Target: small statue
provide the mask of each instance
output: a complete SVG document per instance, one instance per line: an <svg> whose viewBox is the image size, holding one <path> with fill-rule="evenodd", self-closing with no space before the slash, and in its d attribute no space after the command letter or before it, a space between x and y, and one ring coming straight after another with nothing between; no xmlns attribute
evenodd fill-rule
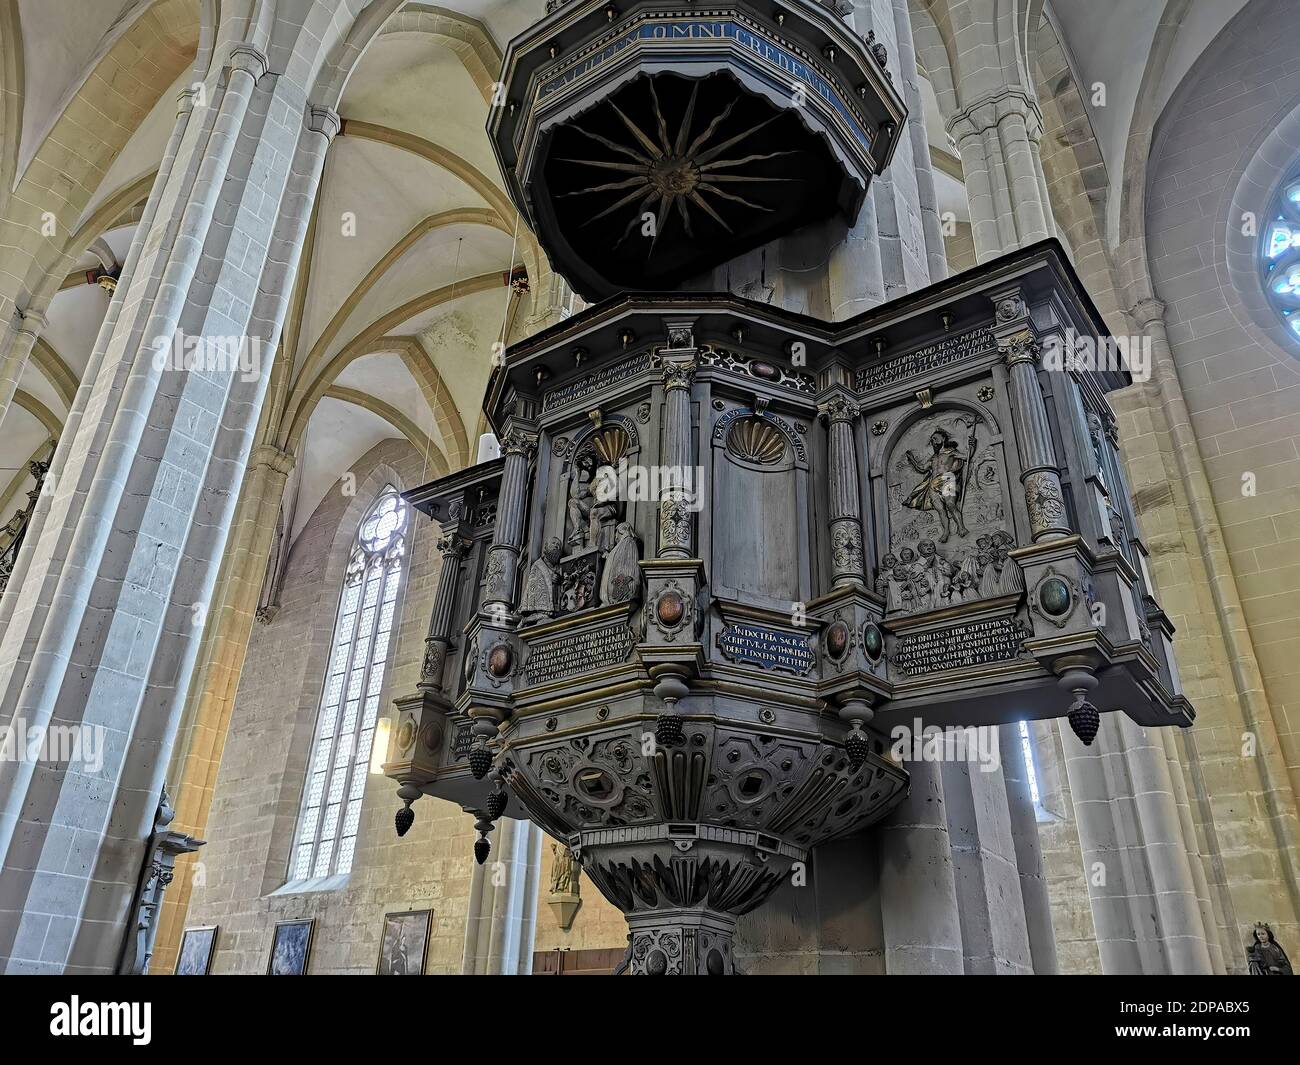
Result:
<svg viewBox="0 0 1300 1065"><path fill-rule="evenodd" d="M617 525L614 546L607 557L600 584L599 596L601 605L632 602L639 598L641 588L640 545L630 523L623 522Z"/></svg>
<svg viewBox="0 0 1300 1065"><path fill-rule="evenodd" d="M546 542L539 558L533 562L528 571L519 609L521 616L553 616L555 612L555 589L558 578L558 565L564 549L559 537L552 537Z"/></svg>
<svg viewBox="0 0 1300 1065"><path fill-rule="evenodd" d="M911 509L934 512L943 521L943 531L938 541L945 544L954 530L963 538L968 535L963 516L967 478L967 464L973 455L960 453L958 442L944 429L938 427L929 437L930 455L921 459L911 450L905 452L906 462L924 477L911 491L903 505Z"/></svg>
<svg viewBox="0 0 1300 1065"><path fill-rule="evenodd" d="M1248 946L1248 963L1250 975L1293 975L1292 969L1285 951L1276 941L1269 925L1261 922L1255 925L1252 934L1252 939Z"/></svg>
<svg viewBox="0 0 1300 1065"><path fill-rule="evenodd" d="M579 549L595 547L603 552L612 548L613 528L618 516L617 487L617 473L609 466L597 466L594 460L589 457L580 460L574 467L566 509L570 530L566 542L569 547Z"/></svg>
<svg viewBox="0 0 1300 1065"><path fill-rule="evenodd" d="M898 563L897 557L891 551L881 559L874 585L876 594L889 601L890 597L890 579L894 569Z"/></svg>
<svg viewBox="0 0 1300 1065"><path fill-rule="evenodd" d="M551 895L576 895L577 867L572 851L566 846L558 842L552 842L553 862L551 876Z"/></svg>

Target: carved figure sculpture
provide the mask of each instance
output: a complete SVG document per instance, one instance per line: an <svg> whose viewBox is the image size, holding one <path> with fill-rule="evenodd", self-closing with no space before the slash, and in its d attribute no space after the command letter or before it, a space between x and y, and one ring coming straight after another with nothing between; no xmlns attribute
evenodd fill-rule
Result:
<svg viewBox="0 0 1300 1065"><path fill-rule="evenodd" d="M618 524L615 535L615 544L606 559L599 590L599 602L603 605L631 602L639 598L641 585L640 546L631 525L625 522Z"/></svg>
<svg viewBox="0 0 1300 1065"><path fill-rule="evenodd" d="M551 895L576 895L576 884L578 872L572 851L566 846L558 842L552 842L553 862L551 876Z"/></svg>
<svg viewBox="0 0 1300 1065"><path fill-rule="evenodd" d="M1249 975L1293 975L1292 967L1284 950L1276 941L1269 925L1257 922L1253 930L1252 939L1248 946Z"/></svg>
<svg viewBox="0 0 1300 1065"><path fill-rule="evenodd" d="M925 476L914 488L903 503L911 509L934 512L940 516L944 530L939 539L941 543L947 542L954 528L961 537L968 535L963 516L966 485L966 467L970 456L962 454L958 449L958 444L945 429L936 428L929 438L931 453L928 459L923 460L910 450L906 452L906 460L916 472Z"/></svg>
<svg viewBox="0 0 1300 1065"><path fill-rule="evenodd" d="M569 531L566 540L567 545L573 548L595 547L606 552L613 546L613 533L618 515L618 503L616 499L617 475L610 466L597 466L594 457L589 455L578 459L571 476L567 510Z"/></svg>
<svg viewBox="0 0 1300 1065"><path fill-rule="evenodd" d="M529 567L519 608L520 614L526 616L552 616L556 612L555 591L558 580L558 564L563 552L563 545L558 537L552 537L546 542L539 558Z"/></svg>

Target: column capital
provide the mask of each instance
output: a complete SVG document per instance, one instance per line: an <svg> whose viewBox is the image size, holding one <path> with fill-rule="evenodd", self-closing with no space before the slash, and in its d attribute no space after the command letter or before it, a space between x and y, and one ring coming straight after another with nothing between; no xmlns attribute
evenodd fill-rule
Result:
<svg viewBox="0 0 1300 1065"><path fill-rule="evenodd" d="M30 308L18 311L19 323L17 327L17 332L38 337L48 324L48 319L45 313L37 309Z"/></svg>
<svg viewBox="0 0 1300 1065"><path fill-rule="evenodd" d="M287 477L292 473L296 465L296 456L291 452L272 444L258 444L252 450L249 460L249 467L264 467L275 471Z"/></svg>
<svg viewBox="0 0 1300 1065"><path fill-rule="evenodd" d="M460 559L464 558L472 546L473 540L455 528L449 529L445 528L438 541L437 549L444 558L449 557Z"/></svg>
<svg viewBox="0 0 1300 1065"><path fill-rule="evenodd" d="M249 73L253 78L255 82L269 71L269 61L265 53L250 44L244 43L237 43L231 47L229 56L228 65L232 72L237 70Z"/></svg>
<svg viewBox="0 0 1300 1065"><path fill-rule="evenodd" d="M954 114L945 124L946 131L959 141L965 137L982 133L997 126L1006 118L1013 115L1020 117L1024 122L1031 137L1040 136L1044 125L1041 109L1035 97L1025 89L1012 86L1004 86L973 101Z"/></svg>
<svg viewBox="0 0 1300 1065"><path fill-rule="evenodd" d="M662 372L662 381L666 391L689 390L692 386L696 369L695 353L693 349L679 354L662 353L658 357L658 364Z"/></svg>
<svg viewBox="0 0 1300 1065"><path fill-rule="evenodd" d="M503 455L523 455L529 459L536 450L538 442L538 433L530 427L519 425L510 425L501 441L501 447Z"/></svg>
<svg viewBox="0 0 1300 1065"><path fill-rule="evenodd" d="M1154 296L1149 296L1139 299L1128 311L1138 326L1145 331L1155 324L1163 325L1166 307L1164 301Z"/></svg>
<svg viewBox="0 0 1300 1065"><path fill-rule="evenodd" d="M332 108L308 104L307 110L307 128L313 132L323 134L328 142L332 142L341 129L342 121L337 112Z"/></svg>
<svg viewBox="0 0 1300 1065"><path fill-rule="evenodd" d="M821 418L832 424L849 424L856 420L861 414L861 405L852 397L841 392L835 392L818 404L818 413Z"/></svg>
<svg viewBox="0 0 1300 1065"><path fill-rule="evenodd" d="M1035 366L1041 354L1041 345L1031 329L1024 329L1013 334L998 339L998 351L1009 367L1025 363Z"/></svg>

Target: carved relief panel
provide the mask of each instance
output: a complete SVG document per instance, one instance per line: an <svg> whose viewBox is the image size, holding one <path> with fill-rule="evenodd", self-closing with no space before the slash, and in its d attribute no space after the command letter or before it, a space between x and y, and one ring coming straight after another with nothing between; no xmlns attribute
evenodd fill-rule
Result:
<svg viewBox="0 0 1300 1065"><path fill-rule="evenodd" d="M1018 544L1012 502L1012 471L1008 470L1003 437L995 413L982 403L953 398L900 416L897 430L885 438L882 465L872 472L877 491L882 492L879 565L874 584L892 615L913 614L1021 592L1024 582L1008 551Z"/></svg>

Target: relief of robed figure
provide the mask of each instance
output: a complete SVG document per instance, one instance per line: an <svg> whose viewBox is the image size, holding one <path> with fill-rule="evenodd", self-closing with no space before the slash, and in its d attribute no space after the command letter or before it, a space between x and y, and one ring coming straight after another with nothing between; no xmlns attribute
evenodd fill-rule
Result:
<svg viewBox="0 0 1300 1065"><path fill-rule="evenodd" d="M963 513L970 462L975 452L975 422L971 421L968 449L963 455L957 442L945 428L936 428L929 437L930 455L920 458L912 449L905 452L907 463L924 477L911 491L903 503L910 509L935 512L943 521L943 531L939 538L940 543L947 543L953 530L963 537L968 535Z"/></svg>

